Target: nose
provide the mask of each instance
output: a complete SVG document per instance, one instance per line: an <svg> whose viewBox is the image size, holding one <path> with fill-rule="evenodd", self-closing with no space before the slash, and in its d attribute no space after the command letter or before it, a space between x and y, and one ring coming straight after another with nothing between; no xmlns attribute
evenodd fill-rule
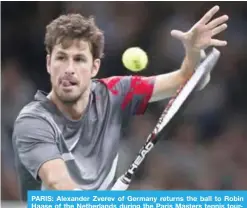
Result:
<svg viewBox="0 0 247 208"><path fill-rule="evenodd" d="M74 75L75 73L73 65L73 62L71 61L65 71L65 74L70 75Z"/></svg>
<svg viewBox="0 0 247 208"><path fill-rule="evenodd" d="M66 71L65 74L68 75L74 75L75 73L74 72Z"/></svg>

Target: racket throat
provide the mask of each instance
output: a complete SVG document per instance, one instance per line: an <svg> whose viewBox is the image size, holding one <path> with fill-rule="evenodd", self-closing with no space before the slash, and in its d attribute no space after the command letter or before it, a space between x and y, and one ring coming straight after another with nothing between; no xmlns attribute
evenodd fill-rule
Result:
<svg viewBox="0 0 247 208"><path fill-rule="evenodd" d="M123 182L127 182L129 184L131 181L133 176L136 172L138 168L141 164L145 158L146 156L151 150L154 146L154 143L151 141L147 141L147 143L145 145L140 151L138 155L134 161L132 163L127 171L123 176L122 178Z"/></svg>
<svg viewBox="0 0 247 208"><path fill-rule="evenodd" d="M129 184L128 185L131 183L132 177L134 175L132 175L127 172L121 177L121 181L125 184Z"/></svg>

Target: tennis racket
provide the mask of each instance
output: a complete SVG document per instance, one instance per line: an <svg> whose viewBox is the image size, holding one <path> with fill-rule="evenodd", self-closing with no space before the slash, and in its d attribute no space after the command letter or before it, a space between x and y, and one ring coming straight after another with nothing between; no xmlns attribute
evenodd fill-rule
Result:
<svg viewBox="0 0 247 208"><path fill-rule="evenodd" d="M127 190L131 182L133 176L137 170L140 165L159 139L158 135L159 136L162 131L167 132L169 131L171 127L174 120L175 115L177 115L179 111L188 99L196 90L198 83L203 79L204 75L210 72L214 67L218 61L220 56L220 52L216 49L214 47L211 51L197 68L193 74L177 91L174 97L171 98L159 119L155 127L152 132L148 136L146 142L140 150L135 159L132 163L127 171L117 179L111 190Z"/></svg>

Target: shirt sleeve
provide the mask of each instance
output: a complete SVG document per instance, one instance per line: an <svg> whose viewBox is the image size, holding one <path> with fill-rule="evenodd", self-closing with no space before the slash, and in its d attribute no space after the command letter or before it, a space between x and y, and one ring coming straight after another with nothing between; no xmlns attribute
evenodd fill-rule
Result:
<svg viewBox="0 0 247 208"><path fill-rule="evenodd" d="M13 133L13 144L17 153L17 155L21 162L30 173L36 180L40 181L38 174L39 169L43 163L53 159L62 158L56 143L55 138L55 134L52 128L49 123L41 118L31 117L22 117L16 121Z"/></svg>
<svg viewBox="0 0 247 208"><path fill-rule="evenodd" d="M124 113L125 113L133 115L137 115L144 114L148 105L150 99L152 95L155 81L155 76L150 77L134 76L116 76L100 80L103 81L107 86L108 90L110 90L111 94L117 98L115 99L120 99L121 109Z"/></svg>

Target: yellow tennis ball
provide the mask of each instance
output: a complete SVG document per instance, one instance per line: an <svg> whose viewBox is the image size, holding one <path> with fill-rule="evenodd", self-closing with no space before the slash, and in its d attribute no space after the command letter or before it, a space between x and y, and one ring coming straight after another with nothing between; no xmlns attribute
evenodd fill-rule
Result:
<svg viewBox="0 0 247 208"><path fill-rule="evenodd" d="M122 56L122 61L124 66L128 69L132 71L137 72L142 70L146 68L148 63L148 57L145 51L138 47L133 47L126 49Z"/></svg>

